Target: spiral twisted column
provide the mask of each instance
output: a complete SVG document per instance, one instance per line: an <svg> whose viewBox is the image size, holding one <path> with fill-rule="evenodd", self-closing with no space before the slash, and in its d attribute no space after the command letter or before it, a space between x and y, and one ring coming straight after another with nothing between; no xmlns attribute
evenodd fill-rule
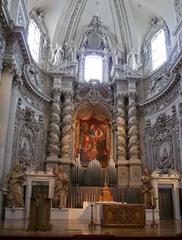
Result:
<svg viewBox="0 0 182 240"><path fill-rule="evenodd" d="M62 135L61 146L62 160L63 162L67 162L69 163L71 159L70 160L71 154L71 140L72 120L72 96L70 92L68 92L64 94L63 114L62 125Z"/></svg>
<svg viewBox="0 0 182 240"><path fill-rule="evenodd" d="M126 161L126 139L125 122L125 114L124 97L121 95L119 95L117 99L117 116L116 120L117 124L117 130L116 134L117 144L117 157L118 163L123 162L121 161Z"/></svg>
<svg viewBox="0 0 182 240"><path fill-rule="evenodd" d="M136 98L136 97L135 93L130 93L128 97L129 98L128 115L128 151L129 155L130 181L130 185L140 185L141 179L141 163L140 156L139 137L138 121L137 117Z"/></svg>
<svg viewBox="0 0 182 240"><path fill-rule="evenodd" d="M135 95L129 95L129 101L128 118L128 138L129 142L128 146L129 154L129 160L138 160L139 158L139 140L138 135L139 133L138 128L137 111L136 107L136 103L135 99L136 99Z"/></svg>
<svg viewBox="0 0 182 240"><path fill-rule="evenodd" d="M60 116L61 112L60 103L60 94L61 96L60 90L56 89L53 92L53 99L51 109L50 124L49 131L49 135L48 154L48 161L57 161L59 160L60 148L60 120L61 122Z"/></svg>
<svg viewBox="0 0 182 240"><path fill-rule="evenodd" d="M117 99L117 105L116 124L116 147L117 158L118 172L118 185L125 186L123 185L128 185L129 177L128 166L128 162L126 159L126 152L127 148L126 141L126 132L125 127L126 129L125 113L124 96L125 95L118 94Z"/></svg>

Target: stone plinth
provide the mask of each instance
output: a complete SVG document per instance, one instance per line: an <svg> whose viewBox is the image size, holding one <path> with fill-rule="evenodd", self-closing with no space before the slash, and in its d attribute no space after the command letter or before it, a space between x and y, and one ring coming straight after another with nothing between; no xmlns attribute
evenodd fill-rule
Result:
<svg viewBox="0 0 182 240"><path fill-rule="evenodd" d="M69 218L69 209L67 208L60 208L62 209L56 208L52 208L51 211L51 219L60 220L68 220Z"/></svg>
<svg viewBox="0 0 182 240"><path fill-rule="evenodd" d="M152 209L147 209L145 210L146 214L146 221L152 221L152 217L153 219L152 214ZM159 214L159 210L157 209L155 209L154 212L155 220L158 220L156 221L160 220Z"/></svg>
<svg viewBox="0 0 182 240"><path fill-rule="evenodd" d="M25 208L19 208L21 207L17 208L10 208L6 207L5 210L5 219L24 219L25 217Z"/></svg>

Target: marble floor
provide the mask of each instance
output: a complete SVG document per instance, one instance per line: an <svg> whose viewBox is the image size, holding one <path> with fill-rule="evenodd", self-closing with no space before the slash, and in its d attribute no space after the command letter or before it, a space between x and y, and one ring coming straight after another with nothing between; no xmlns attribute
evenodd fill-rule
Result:
<svg viewBox="0 0 182 240"><path fill-rule="evenodd" d="M147 222L145 227L102 227L97 225L94 230L88 227L89 222L85 221L84 222L76 221L55 220L51 222L51 230L46 232L46 236L53 236L51 235L61 236L90 235L90 234L99 235L99 234L104 235L125 236L146 236L144 237L151 236L176 236L182 233L182 221L162 221L158 222L158 227L152 228L151 229L150 222ZM27 231L27 225L28 225L27 221L17 220L6 220L0 222L0 237L3 236L22 235L20 236L33 235L31 234L39 236L45 235L45 232L38 231L34 232L30 231ZM178 239L182 239L182 237Z"/></svg>

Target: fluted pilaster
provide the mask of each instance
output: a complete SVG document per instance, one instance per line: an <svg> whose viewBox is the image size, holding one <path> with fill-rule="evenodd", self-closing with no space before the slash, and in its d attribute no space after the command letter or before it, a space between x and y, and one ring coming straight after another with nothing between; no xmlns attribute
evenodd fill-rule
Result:
<svg viewBox="0 0 182 240"><path fill-rule="evenodd" d="M61 112L60 103L60 91L56 89L55 89L53 94L53 98L51 110L50 125L49 139L49 143L48 148L49 158L51 157L52 160L55 160L59 158L60 148L60 116Z"/></svg>
<svg viewBox="0 0 182 240"><path fill-rule="evenodd" d="M62 129L62 139L61 143L62 149L61 154L62 152L62 161L64 162L70 161L71 153L71 137L72 119L72 98L71 93L65 93L64 98L63 112Z"/></svg>
<svg viewBox="0 0 182 240"><path fill-rule="evenodd" d="M7 134L9 122L10 105L12 89L12 83L15 73L14 69L9 66L5 67L4 67L2 72L0 86L0 176L3 176L4 167L5 155L6 144L7 138Z"/></svg>

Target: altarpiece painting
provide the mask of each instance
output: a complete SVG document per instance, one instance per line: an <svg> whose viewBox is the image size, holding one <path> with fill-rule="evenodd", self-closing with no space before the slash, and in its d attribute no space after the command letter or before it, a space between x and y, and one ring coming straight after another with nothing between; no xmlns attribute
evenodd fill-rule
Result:
<svg viewBox="0 0 182 240"><path fill-rule="evenodd" d="M80 120L80 159L82 166L87 167L90 161L97 159L100 163L102 167L106 167L108 162L109 155L109 133L108 124L107 120L103 121L99 121L96 119L92 119L88 120Z"/></svg>

